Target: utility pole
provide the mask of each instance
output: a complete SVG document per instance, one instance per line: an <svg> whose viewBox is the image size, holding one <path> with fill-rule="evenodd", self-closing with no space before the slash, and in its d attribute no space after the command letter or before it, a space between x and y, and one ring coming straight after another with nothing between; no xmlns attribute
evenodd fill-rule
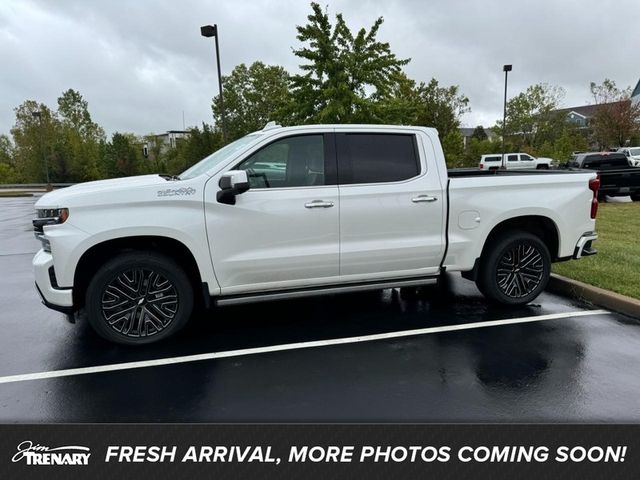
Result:
<svg viewBox="0 0 640 480"><path fill-rule="evenodd" d="M219 45L218 40L219 36L217 28L217 23L213 25L201 26L201 35L208 38L213 37L215 38L215 44L217 68L219 88L219 97L222 125L223 138L226 145L228 139L227 134L225 109L224 104L220 62Z"/></svg>
<svg viewBox="0 0 640 480"><path fill-rule="evenodd" d="M507 92L508 72L512 70L512 65L504 65L503 70L505 74L504 91L503 114L503 121L502 144L502 148L501 169L506 169L505 158L505 148L506 126L506 120L507 98Z"/></svg>

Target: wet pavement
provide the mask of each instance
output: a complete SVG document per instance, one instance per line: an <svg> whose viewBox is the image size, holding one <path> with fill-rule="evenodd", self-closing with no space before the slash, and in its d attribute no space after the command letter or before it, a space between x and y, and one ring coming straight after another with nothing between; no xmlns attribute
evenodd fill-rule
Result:
<svg viewBox="0 0 640 480"><path fill-rule="evenodd" d="M299 343L289 350L57 378L0 383L0 422L280 422L334 421L347 422L539 422L635 422L640 420L640 321L615 314L597 314L526 323L498 325L452 331L457 325L551 314L567 314L596 309L545 293L534 304L517 308L489 307L472 283L452 274L443 287L434 287L407 298L393 290L218 308L195 317L183 332L165 342L139 349L114 345L98 338L84 322L69 325L60 314L44 308L34 290L30 261L40 244L31 235L34 198L0 198L0 381L7 376L237 350ZM308 348L310 342L371 335L390 332L390 338ZM443 328L420 335L397 337L397 332L433 327Z"/></svg>

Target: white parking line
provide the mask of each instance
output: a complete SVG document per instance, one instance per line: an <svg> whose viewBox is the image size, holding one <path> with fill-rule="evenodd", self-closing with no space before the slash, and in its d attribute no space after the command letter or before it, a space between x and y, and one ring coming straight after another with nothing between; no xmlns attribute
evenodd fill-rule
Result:
<svg viewBox="0 0 640 480"><path fill-rule="evenodd" d="M438 333L499 326L596 315L610 314L611 312L604 310L588 310L571 312L470 323L391 332L361 336L304 342L275 345L270 346L191 355L158 359L79 368L49 371L0 377L0 384L90 374L178 364L223 358L252 355L273 352L347 344Z"/></svg>

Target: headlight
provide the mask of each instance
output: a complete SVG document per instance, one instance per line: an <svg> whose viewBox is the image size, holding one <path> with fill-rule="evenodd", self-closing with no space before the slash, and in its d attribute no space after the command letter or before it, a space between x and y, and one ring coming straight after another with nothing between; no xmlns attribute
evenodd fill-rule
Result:
<svg viewBox="0 0 640 480"><path fill-rule="evenodd" d="M49 225L55 225L64 223L69 218L69 212L67 208L63 208L59 209L36 209L37 217L32 222L34 229L34 234L37 239L41 241L43 249L47 252L51 251L49 240L45 237L43 227Z"/></svg>

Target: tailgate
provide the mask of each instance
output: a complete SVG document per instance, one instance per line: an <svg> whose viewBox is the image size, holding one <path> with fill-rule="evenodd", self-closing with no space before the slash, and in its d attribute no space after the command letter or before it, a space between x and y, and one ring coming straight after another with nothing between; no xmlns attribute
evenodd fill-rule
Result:
<svg viewBox="0 0 640 480"><path fill-rule="evenodd" d="M603 171L599 172L601 183L600 191L603 193L625 193L630 194L640 191L640 168L632 168L626 169Z"/></svg>

